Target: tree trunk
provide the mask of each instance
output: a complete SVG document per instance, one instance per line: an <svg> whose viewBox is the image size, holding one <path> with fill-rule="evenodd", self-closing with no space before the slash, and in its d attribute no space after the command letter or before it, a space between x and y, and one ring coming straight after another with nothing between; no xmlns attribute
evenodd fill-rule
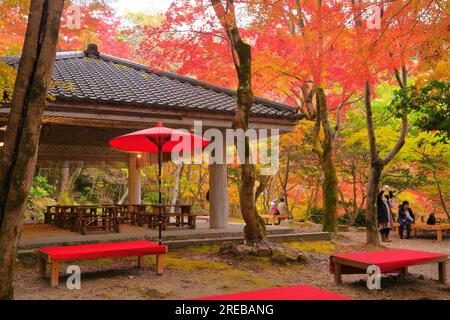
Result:
<svg viewBox="0 0 450 320"><path fill-rule="evenodd" d="M33 0L30 7L28 23L23 50L15 85L4 145L1 152L0 185L0 299L13 299L13 269L16 256L17 245L20 238L23 214L35 169L42 117L48 88L50 84L55 57L62 10L64 2L63 0Z"/></svg>
<svg viewBox="0 0 450 320"><path fill-rule="evenodd" d="M175 211L175 206L178 198L180 183L180 177L182 173L183 169L183 165L184 164L180 163L176 165L175 180L173 191L171 202L172 207L170 209L171 213L174 213Z"/></svg>
<svg viewBox="0 0 450 320"><path fill-rule="evenodd" d="M376 162L371 165L367 186L366 211L366 240L368 244L378 244L379 242L376 204L379 184L383 167L380 162Z"/></svg>
<svg viewBox="0 0 450 320"><path fill-rule="evenodd" d="M323 206L324 212L323 227L323 231L332 232L337 232L337 212L338 190L337 188L338 184L336 173L333 162L331 158L331 154L326 154L321 162L321 167L324 174L323 191Z"/></svg>
<svg viewBox="0 0 450 320"><path fill-rule="evenodd" d="M316 108L317 108L314 133L314 150L319 157L321 168L323 175L323 208L324 212L323 223L323 231L332 232L337 232L337 213L338 191L338 182L333 161L333 138L332 129L328 120L328 113L325 93L322 88L316 87ZM321 142L319 136L322 129L324 133L323 139Z"/></svg>
<svg viewBox="0 0 450 320"><path fill-rule="evenodd" d="M350 215L350 211L348 203L346 203L344 194L342 190L343 189L338 188L338 192L342 206L344 209L346 215L348 216Z"/></svg>
<svg viewBox="0 0 450 320"><path fill-rule="evenodd" d="M317 180L316 185L313 191L314 198L313 199L313 208L316 209L318 208L318 203L320 187L320 180L321 180L318 176Z"/></svg>
<svg viewBox="0 0 450 320"><path fill-rule="evenodd" d="M237 105L233 125L233 129L242 129L245 133L248 128L248 119L254 98L252 89L251 58L251 46L243 41L240 35L236 22L234 5L234 1L230 0L225 1L227 10L223 7L221 0L210 0L213 8L230 42L231 52L238 79L237 100ZM241 213L246 224L244 228L244 235L247 242L252 243L258 243L265 240L265 225L257 213L255 201L255 166L250 163L250 149L248 135L245 138L245 155L243 163L240 165L241 177L241 184L239 188L240 202Z"/></svg>
<svg viewBox="0 0 450 320"><path fill-rule="evenodd" d="M358 213L357 198L357 190L356 171L356 166L353 162L352 164L352 168L351 173L352 177L352 181L353 201L353 211L352 215L350 219L350 223L351 225L354 224L355 221Z"/></svg>
<svg viewBox="0 0 450 320"><path fill-rule="evenodd" d="M289 146L286 157L286 166L284 172L284 178L281 177L281 173L279 171L278 175L280 182L280 183L282 190L284 201L288 210L289 217L291 218L291 214L289 210L288 197L287 187L289 178L290 168L290 159L293 147Z"/></svg>
<svg viewBox="0 0 450 320"><path fill-rule="evenodd" d="M365 92L366 124L367 126L370 149L370 155L371 163L367 185L366 214L366 240L368 244L379 244L379 239L377 227L377 219L376 204L378 188L381 177L382 169L382 164L379 158L374 129L373 124L372 110L370 90L369 83L366 81Z"/></svg>
<svg viewBox="0 0 450 320"><path fill-rule="evenodd" d="M129 191L128 187L126 187L124 193L118 201L117 205L118 203L118 205L122 205L127 198L128 196L128 191Z"/></svg>
<svg viewBox="0 0 450 320"><path fill-rule="evenodd" d="M433 170L433 175L436 187L437 187L438 192L440 199L441 204L445 213L447 216L447 220L450 221L450 213L446 206L446 203L443 196L439 181L436 174L436 170Z"/></svg>
<svg viewBox="0 0 450 320"><path fill-rule="evenodd" d="M84 162L83 161L79 161L78 163L77 161L77 166L69 177L65 191L73 192L72 191L73 189L76 181L77 179L80 175L83 169Z"/></svg>
<svg viewBox="0 0 450 320"><path fill-rule="evenodd" d="M408 127L407 110L406 105L402 109L402 125L400 134L396 143L383 159L380 158L376 144L376 140L373 123L371 97L369 82L367 81L365 85L365 92L364 96L365 100L366 118L366 123L370 148L370 156L371 164L367 186L366 213L366 222L367 244L379 244L379 239L377 229L377 217L376 200L382 172L384 167L394 158L404 145ZM407 82L407 74L405 66L402 66L402 76L396 68L395 71L395 76L401 88L406 88Z"/></svg>
<svg viewBox="0 0 450 320"><path fill-rule="evenodd" d="M56 197L56 201L58 202L61 200L62 196L66 189L68 184L69 179L70 167L70 162L68 161L63 161L62 166L60 172L61 173L60 176L59 191Z"/></svg>

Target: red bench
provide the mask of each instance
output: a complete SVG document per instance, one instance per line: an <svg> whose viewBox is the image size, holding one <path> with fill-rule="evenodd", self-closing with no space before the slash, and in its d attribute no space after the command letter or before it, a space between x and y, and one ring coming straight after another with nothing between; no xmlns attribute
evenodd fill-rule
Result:
<svg viewBox="0 0 450 320"><path fill-rule="evenodd" d="M41 277L45 277L47 264L51 264L51 286L57 286L59 277L59 261L89 259L116 258L134 256L138 256L138 267L141 267L143 263L143 256L156 254L156 273L159 275L163 273L163 260L164 256L168 251L168 247L144 240L139 241L107 243L67 246L45 247L35 251L39 259L39 269Z"/></svg>
<svg viewBox="0 0 450 320"><path fill-rule="evenodd" d="M433 263L438 263L439 279L442 284L446 284L446 263L448 259L448 255L420 251L404 249L397 250L389 250L369 252L364 252L345 254L332 255L330 258L330 272L334 274L335 283L342 283L342 274L365 274L369 265L377 265L380 269L381 273L398 273L407 274L408 266Z"/></svg>
<svg viewBox="0 0 450 320"><path fill-rule="evenodd" d="M233 294L222 295L198 298L194 300L351 300L351 298L342 295L336 294L307 285L301 285L299 286L291 286L287 287L266 289Z"/></svg>

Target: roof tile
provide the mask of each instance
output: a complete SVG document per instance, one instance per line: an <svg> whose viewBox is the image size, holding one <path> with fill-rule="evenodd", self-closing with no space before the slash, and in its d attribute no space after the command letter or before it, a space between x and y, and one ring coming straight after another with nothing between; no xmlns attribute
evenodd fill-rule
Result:
<svg viewBox="0 0 450 320"><path fill-rule="evenodd" d="M145 66L118 58L102 54L98 59L88 58L81 52L63 52L57 54L53 77L57 84L48 91L57 98L68 100L75 99L84 101L123 104L137 104L150 107L155 106L171 109L177 108L189 110L229 113L234 112L236 103L236 95L235 91L213 85L194 79L168 72L151 70ZM276 118L299 119L302 115L298 115L293 107L264 99L256 98L251 111L252 115ZM0 57L0 60L17 67L20 57Z"/></svg>

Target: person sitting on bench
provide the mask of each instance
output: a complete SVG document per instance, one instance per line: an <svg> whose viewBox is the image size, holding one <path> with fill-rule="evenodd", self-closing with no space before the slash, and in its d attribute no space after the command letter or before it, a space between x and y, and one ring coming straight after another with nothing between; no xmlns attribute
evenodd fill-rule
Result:
<svg viewBox="0 0 450 320"><path fill-rule="evenodd" d="M270 206L270 213L273 215L280 215L280 212L277 207L276 200L272 200Z"/></svg>
<svg viewBox="0 0 450 320"><path fill-rule="evenodd" d="M406 228L406 239L410 239L411 231L411 225L414 221L415 217L412 210L409 206L409 202L407 201L403 201L403 203L399 206L398 211L399 233L400 239L403 239L403 233L405 226Z"/></svg>
<svg viewBox="0 0 450 320"><path fill-rule="evenodd" d="M436 219L434 213L432 213L434 212L430 213L428 218L427 221L427 225L435 225L436 223Z"/></svg>
<svg viewBox="0 0 450 320"><path fill-rule="evenodd" d="M280 214L283 215L289 216L289 211L284 198L282 197L281 197L277 206L277 208Z"/></svg>

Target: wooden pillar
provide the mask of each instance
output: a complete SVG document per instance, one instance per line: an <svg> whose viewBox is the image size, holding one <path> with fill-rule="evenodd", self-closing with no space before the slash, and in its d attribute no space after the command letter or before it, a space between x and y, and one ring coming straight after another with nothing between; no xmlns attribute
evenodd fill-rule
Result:
<svg viewBox="0 0 450 320"><path fill-rule="evenodd" d="M209 191L210 213L210 229L219 229L226 228L228 224L228 194L227 171L227 164L209 164Z"/></svg>
<svg viewBox="0 0 450 320"><path fill-rule="evenodd" d="M129 154L128 171L128 204L141 204L141 185L140 168L138 158L136 154Z"/></svg>

